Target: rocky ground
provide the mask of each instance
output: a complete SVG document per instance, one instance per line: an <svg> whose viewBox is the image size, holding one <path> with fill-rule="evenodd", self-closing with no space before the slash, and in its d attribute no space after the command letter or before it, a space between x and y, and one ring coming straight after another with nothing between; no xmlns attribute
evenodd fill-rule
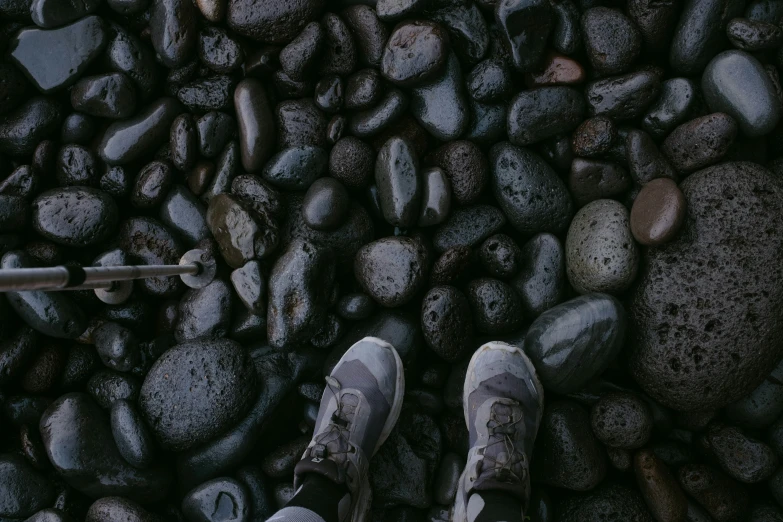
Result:
<svg viewBox="0 0 783 522"><path fill-rule="evenodd" d="M376 0L0 0L0 248L2 268L175 263L194 246L216 258L219 276L205 288L189 289L175 276L141 280L123 304L105 305L91 292L9 292L0 297L0 522L263 521L291 497L293 467L310 438L325 375L353 342L372 334L393 343L406 365L407 394L399 424L372 463L373 522L445 522L468 447L461 402L467 361L482 341L503 340L522 346L534 363L546 390L546 408L532 459L531 522L783 522L783 141L783 27L783 0Z"/></svg>

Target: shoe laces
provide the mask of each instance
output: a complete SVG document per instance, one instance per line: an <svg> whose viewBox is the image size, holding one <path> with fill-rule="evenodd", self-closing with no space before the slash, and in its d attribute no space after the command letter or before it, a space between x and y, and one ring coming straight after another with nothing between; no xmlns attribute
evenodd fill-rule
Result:
<svg viewBox="0 0 783 522"><path fill-rule="evenodd" d="M354 396L349 394L340 394L341 386L338 380L331 376L326 376L327 388L335 399L336 407L325 430L318 436L316 445L313 449L316 457L324 458L349 453L354 451L349 439L350 429L355 412L356 404L352 404L345 399Z"/></svg>
<svg viewBox="0 0 783 522"><path fill-rule="evenodd" d="M515 408L511 404L493 405L487 425L489 432L489 441L484 450L484 460L492 464L490 470L494 471L496 480L507 482L523 482L526 474L526 457L524 451L516 447L515 438L518 428L518 424L523 421L523 414L514 415ZM518 403L514 402L516 406L518 411ZM482 469L488 469L484 465ZM502 445L502 449L497 447Z"/></svg>

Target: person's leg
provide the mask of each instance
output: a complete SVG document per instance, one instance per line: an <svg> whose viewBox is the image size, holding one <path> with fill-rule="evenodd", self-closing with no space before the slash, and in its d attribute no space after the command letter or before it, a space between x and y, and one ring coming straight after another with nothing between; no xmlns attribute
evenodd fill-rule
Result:
<svg viewBox="0 0 783 522"><path fill-rule="evenodd" d="M463 409L469 433L470 449L465 470L460 479L452 517L454 522L521 522L530 494L529 461L543 413L544 391L530 360L519 348L499 342L483 345L474 355L468 368L463 394Z"/></svg>
<svg viewBox="0 0 783 522"><path fill-rule="evenodd" d="M285 507L268 520L275 522L362 522L370 506L369 461L390 434L400 414L404 392L404 376L402 363L395 349L380 339L369 337L354 344L337 363L327 381L315 426L313 438L295 469L296 494Z"/></svg>

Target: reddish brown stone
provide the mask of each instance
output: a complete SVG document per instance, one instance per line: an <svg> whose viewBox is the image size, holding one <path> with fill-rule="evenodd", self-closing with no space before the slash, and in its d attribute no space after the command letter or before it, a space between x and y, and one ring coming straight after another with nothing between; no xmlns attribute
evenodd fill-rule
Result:
<svg viewBox="0 0 783 522"><path fill-rule="evenodd" d="M631 230L636 240L642 244L652 246L664 244L672 239L680 229L684 221L686 206L685 198L675 182L667 178L659 178L651 181L642 188L635 200L631 210L630 220Z"/></svg>
<svg viewBox="0 0 783 522"><path fill-rule="evenodd" d="M533 88L542 86L579 84L585 81L586 77L585 70L578 62L567 56L553 52L548 53L543 62L543 66L540 72L528 73L525 76L525 81L528 88Z"/></svg>

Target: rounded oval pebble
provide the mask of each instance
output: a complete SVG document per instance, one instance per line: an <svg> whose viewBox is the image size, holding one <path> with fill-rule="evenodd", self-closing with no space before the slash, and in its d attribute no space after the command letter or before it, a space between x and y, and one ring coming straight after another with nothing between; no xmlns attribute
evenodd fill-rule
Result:
<svg viewBox="0 0 783 522"><path fill-rule="evenodd" d="M610 75L622 73L629 69L641 51L641 35L631 20L620 11L604 7L594 7L584 12L582 19L582 32L588 57L594 68L601 75Z"/></svg>
<svg viewBox="0 0 783 522"><path fill-rule="evenodd" d="M476 328L479 332L491 335L507 334L516 331L521 325L524 318L522 310L521 301L513 288L505 282L490 278L480 278L470 282L467 288L467 296L474 314Z"/></svg>
<svg viewBox="0 0 783 522"><path fill-rule="evenodd" d="M633 394L618 392L605 395L593 406L591 414L591 422L592 428L598 439L608 446L624 449L636 449L646 444L651 435L653 425L651 412L645 402Z"/></svg>
<svg viewBox="0 0 783 522"><path fill-rule="evenodd" d="M50 240L66 246L84 246L93 245L106 239L117 230L118 210L113 199L103 191L85 187L65 187L49 190L39 195L32 203L32 223L37 233Z"/></svg>
<svg viewBox="0 0 783 522"><path fill-rule="evenodd" d="M122 119L130 117L136 109L136 90L129 77L121 73L111 73L102 75L83 78L72 87L70 94L71 104L75 110L101 118Z"/></svg>
<svg viewBox="0 0 783 522"><path fill-rule="evenodd" d="M375 154L370 146L356 137L346 136L335 143L330 152L328 166L330 175L351 189L359 189L365 187L370 181L374 173Z"/></svg>
<svg viewBox="0 0 783 522"><path fill-rule="evenodd" d="M426 263L427 255L420 242L404 237L386 237L367 244L359 249L354 262L354 274L361 287L382 306L393 308L409 302L425 283L428 267Z"/></svg>
<svg viewBox="0 0 783 522"><path fill-rule="evenodd" d="M117 496L108 496L96 500L89 508L85 518L85 522L103 522L116 520L120 520L128 522L154 522L158 517L147 511L139 504L128 499Z"/></svg>
<svg viewBox="0 0 783 522"><path fill-rule="evenodd" d="M9 454L5 454L0 457L0 480L4 485L3 491L0 495L0 516L22 519L32 515L39 510L51 505L55 495L54 485L48 479L33 468L25 459L20 456Z"/></svg>
<svg viewBox="0 0 783 522"><path fill-rule="evenodd" d="M398 25L393 31L387 41L381 60L380 68L381 72L386 79L402 86L411 87L432 79L444 68L448 54L448 47L449 41L446 32L437 24L426 21L413 21Z"/></svg>
<svg viewBox="0 0 783 522"><path fill-rule="evenodd" d="M510 141L515 145L524 146L539 142L547 138L573 130L580 124L586 112L585 99L581 92L573 88L564 86L554 86L540 88L521 92L513 98L508 111L507 130Z"/></svg>
<svg viewBox="0 0 783 522"><path fill-rule="evenodd" d="M304 197L302 210L305 223L316 230L328 230L337 228L343 223L348 213L350 200L348 192L340 182L333 178L325 177L317 180L310 185Z"/></svg>
<svg viewBox="0 0 783 522"><path fill-rule="evenodd" d="M183 498L181 507L184 515L190 521L206 522L215 520L236 521L246 521L250 515L250 499L246 488L235 479L225 477L211 480L200 485L189 492Z"/></svg>
<svg viewBox="0 0 783 522"><path fill-rule="evenodd" d="M469 302L465 295L456 288L451 286L436 286L429 290L422 301L421 320L424 337L429 347L440 357L449 362L455 362L464 358L473 346L473 324Z"/></svg>
<svg viewBox="0 0 783 522"><path fill-rule="evenodd" d="M681 191L671 179L659 178L647 183L638 194L631 209L630 220L631 230L635 239L643 245L656 246L669 242L678 233L684 222L686 211L685 199Z"/></svg>
<svg viewBox="0 0 783 522"><path fill-rule="evenodd" d="M143 469L149 467L154 463L155 453L155 448L153 439L139 412L136 410L135 406L126 400L116 400L111 407L110 418L111 428L114 440L121 455L132 466Z"/></svg>
<svg viewBox="0 0 783 522"><path fill-rule="evenodd" d="M310 186L314 180L325 172L328 159L325 151L319 147L311 146L297 146L282 150L272 157L264 168L262 175L264 179L274 186L286 190L302 190Z"/></svg>
<svg viewBox="0 0 783 522"><path fill-rule="evenodd" d="M572 496L558 505L558 522L597 522L614 518L618 520L638 522L651 522L655 520L647 509L643 500L637 491L627 486L610 481L603 484L586 494Z"/></svg>
<svg viewBox="0 0 783 522"><path fill-rule="evenodd" d="M746 435L737 427L718 424L712 424L708 429L702 440L707 449L715 456L718 462L726 473L733 478L744 483L758 483L767 479L778 469L779 459L772 449L764 443Z"/></svg>
<svg viewBox="0 0 783 522"><path fill-rule="evenodd" d="M628 288L636 277L639 260L639 252L630 230L628 210L621 203L611 200L602 199L590 203L577 212L570 226L565 244L567 273L570 281L575 290L581 293L597 292L618 293Z"/></svg>
<svg viewBox="0 0 783 522"><path fill-rule="evenodd" d="M389 224L403 228L415 225L419 217L421 197L421 183L418 158L413 148L404 138L394 137L387 141L379 151L375 164L375 180L383 216Z"/></svg>
<svg viewBox="0 0 783 522"><path fill-rule="evenodd" d="M131 203L136 207L142 209L149 209L158 207L166 196L173 182L173 174L171 166L168 162L160 161L153 161L142 168L139 172L134 183L130 198Z"/></svg>

